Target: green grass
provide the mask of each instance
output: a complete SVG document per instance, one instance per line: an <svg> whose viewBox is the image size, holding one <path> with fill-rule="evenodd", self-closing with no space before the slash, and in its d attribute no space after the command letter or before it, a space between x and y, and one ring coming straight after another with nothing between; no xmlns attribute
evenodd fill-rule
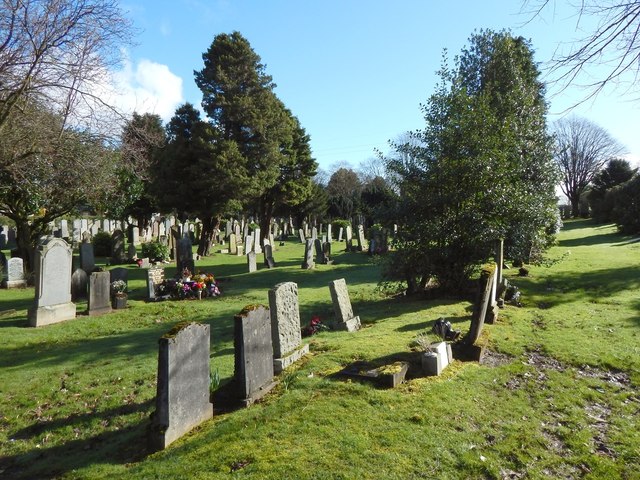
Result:
<svg viewBox="0 0 640 480"><path fill-rule="evenodd" d="M530 266L530 277L517 277L517 268L504 272L523 291L523 308L506 306L495 325L486 325L484 338L493 354L488 364L454 362L439 378L418 378L413 367L408 382L393 391L335 376L342 367L359 360L382 363L419 360L408 344L442 315L463 331L469 328L471 304L462 300L385 299L376 289L380 269L365 254L337 253L335 265L302 271L303 245L291 241L274 253L278 268L248 275L244 258L218 254L200 263L223 281L224 296L214 300L144 303L144 271L130 267L130 308L100 317L79 316L74 320L37 329L26 328L26 310L33 300L33 289L0 291L0 310L16 310L0 317L0 474L0 478L252 478L256 479L313 478L349 479L472 478L640 478L640 396L635 392L640 382L640 302L638 298L640 243L616 233L614 227L576 221L567 223L549 257L556 260L551 266ZM300 364L280 375L281 384L263 401L247 409L222 412L160 453L148 454L145 435L154 406L158 338L179 321L194 320L211 324L212 369L218 372L223 386L233 375L233 316L247 304L268 303L267 290L280 281L298 282L301 316L305 324L316 313L324 320L332 318L328 282L341 276L347 280L353 307L366 325L359 333L325 332L310 338L311 354Z"/></svg>

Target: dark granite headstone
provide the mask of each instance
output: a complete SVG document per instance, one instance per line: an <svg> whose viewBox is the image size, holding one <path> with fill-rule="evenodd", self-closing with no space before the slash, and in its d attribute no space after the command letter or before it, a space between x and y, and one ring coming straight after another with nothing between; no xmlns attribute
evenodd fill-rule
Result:
<svg viewBox="0 0 640 480"><path fill-rule="evenodd" d="M122 267L118 267L113 269L109 270L110 278L110 282L112 283L117 280L122 280L126 283L128 288L128 274L129 272L127 268Z"/></svg>
<svg viewBox="0 0 640 480"><path fill-rule="evenodd" d="M210 400L209 384L210 380L210 325L191 323L186 325L178 325L159 340L156 410L153 416L149 440L154 451L163 449L195 427L213 416L213 406Z"/></svg>
<svg viewBox="0 0 640 480"><path fill-rule="evenodd" d="M111 264L119 264L124 262L125 260L124 245L125 247L125 237L122 231L116 228L112 235L111 258Z"/></svg>
<svg viewBox="0 0 640 480"><path fill-rule="evenodd" d="M88 275L94 270L95 266L94 248L92 244L83 242L79 246L79 250L80 266Z"/></svg>
<svg viewBox="0 0 640 480"><path fill-rule="evenodd" d="M71 277L71 295L72 301L76 301L80 299L87 299L88 281L88 276L86 272L82 269L78 267L73 273Z"/></svg>
<svg viewBox="0 0 640 480"><path fill-rule="evenodd" d="M270 269L275 267L275 263L272 252L272 246L269 244L265 244L264 247L264 263L266 267Z"/></svg>

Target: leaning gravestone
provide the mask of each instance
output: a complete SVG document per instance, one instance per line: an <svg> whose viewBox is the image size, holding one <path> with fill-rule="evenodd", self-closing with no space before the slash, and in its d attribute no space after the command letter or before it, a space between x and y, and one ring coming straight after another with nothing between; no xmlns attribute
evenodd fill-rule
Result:
<svg viewBox="0 0 640 480"><path fill-rule="evenodd" d="M303 229L299 229L299 236L301 243L305 244L305 235Z"/></svg>
<svg viewBox="0 0 640 480"><path fill-rule="evenodd" d="M80 268L82 268L88 275L94 270L95 266L94 248L91 243L81 243L79 246Z"/></svg>
<svg viewBox="0 0 640 480"><path fill-rule="evenodd" d="M273 257L271 244L265 244L264 247L264 263L266 267L270 269L275 267L275 261Z"/></svg>
<svg viewBox="0 0 640 480"><path fill-rule="evenodd" d="M124 247L125 243L125 239L124 235L122 231L116 228L112 235L111 264L119 264L124 262L125 258Z"/></svg>
<svg viewBox="0 0 640 480"><path fill-rule="evenodd" d="M97 316L112 312L110 297L110 274L107 270L102 272L94 272L89 277L88 300L88 306L87 311L90 316Z"/></svg>
<svg viewBox="0 0 640 480"><path fill-rule="evenodd" d="M253 251L253 237L250 235L246 235L248 236L245 236L244 248L244 252L247 254Z"/></svg>
<svg viewBox="0 0 640 480"><path fill-rule="evenodd" d="M252 273L258 270L257 269L256 253L252 251L247 254L247 259L248 269L249 273Z"/></svg>
<svg viewBox="0 0 640 480"><path fill-rule="evenodd" d="M323 263L322 259L323 257L322 240L318 238L317 237L314 241L315 253L315 257L318 262L322 264Z"/></svg>
<svg viewBox="0 0 640 480"><path fill-rule="evenodd" d="M24 266L23 259L18 257L13 257L8 260L6 268L7 270L7 277L6 288L12 288L25 287L27 283L25 278L24 271Z"/></svg>
<svg viewBox="0 0 640 480"><path fill-rule="evenodd" d="M353 239L352 228L349 224L346 228L346 241L345 239L346 247L346 251L352 251L353 249Z"/></svg>
<svg viewBox="0 0 640 480"><path fill-rule="evenodd" d="M88 274L81 268L77 268L73 273L71 277L71 297L72 301L76 301L80 299L87 299L88 279Z"/></svg>
<svg viewBox="0 0 640 480"><path fill-rule="evenodd" d="M201 423L213 417L213 406L210 400L209 386L210 380L210 325L194 323L179 324L159 340L156 410L153 415L149 441L154 451L163 449Z"/></svg>
<svg viewBox="0 0 640 480"><path fill-rule="evenodd" d="M341 242L343 238L343 234L344 228L342 227L339 228L338 238L338 242Z"/></svg>
<svg viewBox="0 0 640 480"><path fill-rule="evenodd" d="M345 330L351 332L359 330L361 325L360 319L358 316L354 316L352 307L349 296L345 279L338 279L329 283L329 287L335 314L337 321L333 328L340 330Z"/></svg>
<svg viewBox="0 0 640 480"><path fill-rule="evenodd" d="M301 268L304 269L312 269L315 267L313 251L313 240L309 239L305 243L305 254L303 262Z"/></svg>
<svg viewBox="0 0 640 480"><path fill-rule="evenodd" d="M71 301L71 284L72 248L62 239L48 238L37 247L35 254L35 303L28 311L29 325L35 327L56 323L75 318L76 312L76 306Z"/></svg>
<svg viewBox="0 0 640 480"><path fill-rule="evenodd" d="M244 406L248 406L268 393L276 384L273 380L274 373L273 358L273 352L270 317L269 310L264 306L259 305L246 307L234 317L234 327L235 371L234 375L240 399Z"/></svg>
<svg viewBox="0 0 640 480"><path fill-rule="evenodd" d="M275 285L269 292L269 298L272 340L274 355L274 370L276 375L310 351L307 344L301 346L301 334L297 284L293 282L286 282Z"/></svg>
<svg viewBox="0 0 640 480"><path fill-rule="evenodd" d="M322 261L323 264L327 264L329 265L333 263L333 260L331 256L331 243L327 241L323 244L322 248L323 252Z"/></svg>

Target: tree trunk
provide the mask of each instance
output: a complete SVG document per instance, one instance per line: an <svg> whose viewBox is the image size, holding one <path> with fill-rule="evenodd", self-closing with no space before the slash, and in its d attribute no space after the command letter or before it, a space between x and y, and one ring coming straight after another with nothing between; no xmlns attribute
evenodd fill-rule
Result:
<svg viewBox="0 0 640 480"><path fill-rule="evenodd" d="M263 240L265 236L268 236L270 225L273 214L274 207L273 203L267 201L263 203L261 210L260 224L261 236L259 240L262 247L263 247Z"/></svg>
<svg viewBox="0 0 640 480"><path fill-rule="evenodd" d="M34 265L34 247L36 240L32 238L33 233L31 225L25 220L18 220L14 219L16 226L16 248L18 257L22 258L24 263L25 272L32 272Z"/></svg>
<svg viewBox="0 0 640 480"><path fill-rule="evenodd" d="M574 218L578 218L580 215L580 196L578 195L571 195L571 197L569 198L571 206L572 216Z"/></svg>
<svg viewBox="0 0 640 480"><path fill-rule="evenodd" d="M216 216L205 216L202 222L202 230L199 241L197 253L201 256L209 256L211 253L211 247L213 242L214 232L218 226L220 222L220 218Z"/></svg>

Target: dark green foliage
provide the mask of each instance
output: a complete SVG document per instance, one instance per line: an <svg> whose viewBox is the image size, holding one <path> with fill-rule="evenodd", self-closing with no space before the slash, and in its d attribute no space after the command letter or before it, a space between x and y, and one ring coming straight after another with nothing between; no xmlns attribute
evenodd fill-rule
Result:
<svg viewBox="0 0 640 480"><path fill-rule="evenodd" d="M605 198L606 201L613 205L611 213L611 218L617 225L620 232L628 234L636 234L640 233L640 175L636 174L632 179L607 191Z"/></svg>
<svg viewBox="0 0 640 480"><path fill-rule="evenodd" d="M341 218L350 218L360 210L360 197L362 186L359 176L355 171L345 168L340 168L332 174L326 188L329 208L328 212L330 216Z"/></svg>
<svg viewBox="0 0 640 480"><path fill-rule="evenodd" d="M361 210L366 219L366 223L369 225L376 223L390 224L394 220L395 212L395 208L398 200L398 196L393 190L389 182L382 177L376 176L364 185L360 195Z"/></svg>
<svg viewBox="0 0 640 480"><path fill-rule="evenodd" d="M94 235L92 239L92 243L94 248L94 256L100 256L107 257L111 255L112 241L111 235L107 232L99 232Z"/></svg>
<svg viewBox="0 0 640 480"><path fill-rule="evenodd" d="M490 31L472 35L470 45L456 61L456 70L451 72L445 64L440 72L441 84L423 108L426 122L425 129L414 134L416 140L395 146L400 155L386 160L388 167L394 174L400 196L398 219L401 225L396 243L397 252L392 256L387 272L392 276L404 278L410 289L423 287L430 277L435 277L442 288L448 291L461 291L478 264L492 256L496 239L504 238L506 250L514 257L529 258L531 251L549 245L548 235L557 223L554 189L557 177L551 154L551 139L546 132L544 91L529 43L520 37L516 38L505 32L496 33Z"/></svg>
<svg viewBox="0 0 640 480"><path fill-rule="evenodd" d="M157 241L152 241L141 244L141 252L142 258L149 258L150 261L162 261L169 260L169 250L168 246L161 243Z"/></svg>
<svg viewBox="0 0 640 480"><path fill-rule="evenodd" d="M617 185L619 185L631 179L638 169L632 169L629 162L623 159L612 159L607 164L594 178L590 189L587 196L592 216L597 222L607 222L612 220L611 213L614 206L612 200L612 196L606 193Z"/></svg>

